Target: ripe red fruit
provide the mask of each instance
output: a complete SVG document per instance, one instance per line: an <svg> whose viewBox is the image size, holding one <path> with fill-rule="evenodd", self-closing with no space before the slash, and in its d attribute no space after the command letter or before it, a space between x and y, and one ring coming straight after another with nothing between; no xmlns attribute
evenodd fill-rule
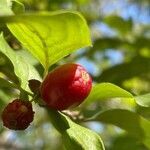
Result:
<svg viewBox="0 0 150 150"><path fill-rule="evenodd" d="M3 111L2 114L3 125L8 128L14 130L23 130L27 128L33 120L34 115L34 111L32 110L32 106L31 102L27 101L24 101L19 99L15 99L15 100L7 105Z"/></svg>
<svg viewBox="0 0 150 150"><path fill-rule="evenodd" d="M85 69L85 68L78 64L74 64L70 63L71 64L66 64L58 67L54 70L48 74L41 85L40 89L41 95L42 98L49 107L58 110L62 110L79 105L89 94L91 90L92 86L92 80L90 76Z"/></svg>

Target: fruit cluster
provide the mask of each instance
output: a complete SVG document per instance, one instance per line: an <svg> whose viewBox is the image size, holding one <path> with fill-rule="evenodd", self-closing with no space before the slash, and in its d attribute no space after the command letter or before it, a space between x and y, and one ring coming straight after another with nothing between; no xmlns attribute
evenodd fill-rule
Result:
<svg viewBox="0 0 150 150"><path fill-rule="evenodd" d="M46 76L41 85L36 83L35 85L39 85L38 96L39 94L41 98L45 104L47 106L51 109L62 111L62 110L70 108L75 107L82 103L84 99L88 96L91 90L92 86L92 80L90 76L83 66L76 64L71 63L69 64L65 64L56 68ZM10 129L17 130L23 130L27 128L33 120L34 116L34 112L32 108L32 105L30 101L24 101L20 99L15 99L15 100L7 105L3 111L2 115L3 125L8 128ZM31 90L34 91L34 83Z"/></svg>

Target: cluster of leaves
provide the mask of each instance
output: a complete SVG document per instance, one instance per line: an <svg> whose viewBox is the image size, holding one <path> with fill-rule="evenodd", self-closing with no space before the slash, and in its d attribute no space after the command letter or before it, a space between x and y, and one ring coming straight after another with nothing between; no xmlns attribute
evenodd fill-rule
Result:
<svg viewBox="0 0 150 150"><path fill-rule="evenodd" d="M91 46L91 39L86 21L80 13L72 11L59 11L39 13L24 13L24 8L22 4L16 1L7 2L4 0L0 0L0 29L2 29L0 37L0 102L1 106L5 105L12 96L18 96L24 99L31 99L34 95L30 90L28 84L29 80L34 79L42 81L42 79L47 73L50 67L55 64L63 58L80 48ZM143 112L145 111L149 112L150 104L150 94L140 95L137 96L111 83L103 82L105 83L95 83L89 96L85 101L85 103L81 106L82 108L81 112L84 116L83 120L76 121L84 122L97 121L106 124L111 124L117 126L123 130L127 131L128 135L123 135L121 138L126 141L129 137L133 142L134 147L138 148L141 147L146 150L150 148L150 126L149 117ZM103 142L98 134L90 130L79 125L63 114L52 110L47 110L49 118L56 129L61 133L64 145L67 150L74 150L78 149L85 150L105 150ZM109 81L122 86L122 81L135 75L144 73L149 74L149 59L138 55L135 57L135 61L130 61L113 67L106 70L99 76L94 77L96 82L103 81ZM114 99L114 98L118 98L123 101L129 99L136 103L133 105L142 108L142 111L130 111L126 109L116 108L118 109L111 109L102 111L100 110L89 113L88 107L91 105L96 104L102 101ZM129 47L132 49L139 48L139 52L142 49L136 45L137 41L135 43L115 38L108 38L106 39L96 39L92 48L88 51L87 56L90 52L89 58L91 58L97 49L106 49L108 45L112 48L121 47ZM104 20L108 25L110 24L114 29L118 29L119 34L126 35L132 25L131 20L125 21L115 16L112 16ZM25 50L17 51L9 46L8 41L10 33L21 43L20 46L29 51L32 55L29 54ZM148 50L149 45L145 43L145 39L140 38L138 42L141 46L141 42ZM142 70L133 69L136 64L138 64ZM32 62L29 60L33 55L37 59ZM117 25L121 23L124 27L125 31ZM40 69L34 65L38 63L42 69ZM116 143L118 142L116 138ZM130 145L129 142L126 143Z"/></svg>

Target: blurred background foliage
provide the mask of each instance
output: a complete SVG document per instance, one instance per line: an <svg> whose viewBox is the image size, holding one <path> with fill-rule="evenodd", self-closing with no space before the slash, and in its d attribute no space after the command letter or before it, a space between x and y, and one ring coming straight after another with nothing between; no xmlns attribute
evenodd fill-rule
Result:
<svg viewBox="0 0 150 150"><path fill-rule="evenodd" d="M51 11L62 9L76 10L82 13L86 19L90 28L93 43L93 47L85 48L66 57L57 64L51 67L50 70L59 64L70 62L76 62L85 66L92 76L95 83L99 82L111 82L127 90L136 95L147 93L150 91L150 25L150 0L73 0L20 0L20 2L24 4L26 12ZM147 150L142 144L122 130L114 126L101 124L100 122L94 122L86 123L81 121L84 116L91 116L101 110L106 110L112 108L123 108L135 111L150 120L150 109L148 108L137 107L132 100L129 99L124 101L113 99L110 101L104 101L95 103L90 106L82 105L76 110L74 110L74 115L78 117L75 121L94 130L100 134L103 140L107 150ZM35 105L34 107L36 112L34 123L25 132L14 132L3 128L0 121L0 149L5 150L9 149L14 150L62 150L63 148L60 134L54 129L49 120L44 109L40 109ZM43 69L36 59L32 57L12 35L5 25L0 25L0 31L3 31L6 38L9 44L17 53L26 57L27 61L35 66L41 75L42 73ZM13 73L13 66L5 56L0 53L0 77L15 81L17 84L17 79ZM18 94L18 91L6 86L1 87L2 81L0 81L0 113L7 102Z"/></svg>

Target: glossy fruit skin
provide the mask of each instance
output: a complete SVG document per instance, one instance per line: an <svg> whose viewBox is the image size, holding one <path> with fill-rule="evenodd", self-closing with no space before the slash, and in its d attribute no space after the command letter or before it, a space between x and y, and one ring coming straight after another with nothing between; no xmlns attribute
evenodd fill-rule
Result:
<svg viewBox="0 0 150 150"><path fill-rule="evenodd" d="M65 64L61 66L58 67L48 74L42 83L40 88L41 96L45 103L51 108L57 110L63 110L74 107L78 106L89 94L91 90L92 86L92 80L90 76L84 67L78 64L68 63L70 64Z"/></svg>
<svg viewBox="0 0 150 150"><path fill-rule="evenodd" d="M33 120L34 116L34 111L33 111L31 102L27 101L25 101L18 99L16 99L14 100L5 107L2 113L2 115L3 125L8 128L14 130L25 130L30 124Z"/></svg>

